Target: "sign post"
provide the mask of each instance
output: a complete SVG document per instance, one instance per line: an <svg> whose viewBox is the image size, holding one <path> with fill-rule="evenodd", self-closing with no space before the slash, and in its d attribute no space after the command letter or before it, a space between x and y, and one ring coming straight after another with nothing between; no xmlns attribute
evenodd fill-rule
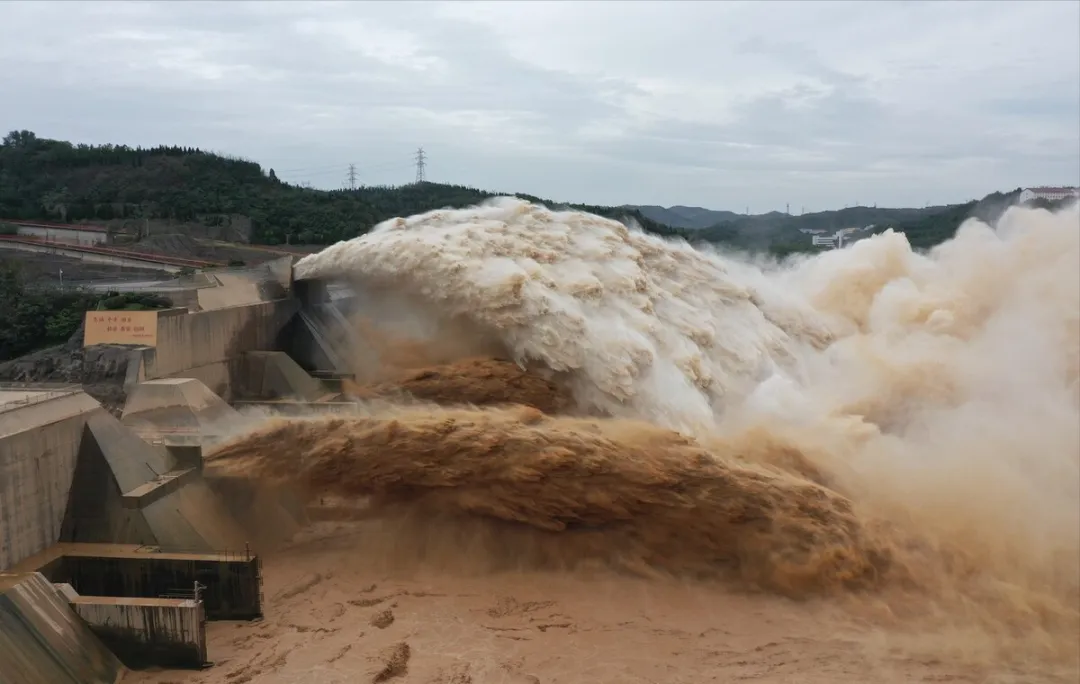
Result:
<svg viewBox="0 0 1080 684"><path fill-rule="evenodd" d="M118 344L156 347L157 337L157 311L90 311L86 313L84 340L84 347L102 344Z"/></svg>

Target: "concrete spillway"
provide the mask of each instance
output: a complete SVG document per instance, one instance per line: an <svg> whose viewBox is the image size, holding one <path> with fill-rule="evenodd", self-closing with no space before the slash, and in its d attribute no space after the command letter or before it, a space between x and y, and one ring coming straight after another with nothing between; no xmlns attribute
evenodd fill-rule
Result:
<svg viewBox="0 0 1080 684"><path fill-rule="evenodd" d="M297 360L310 369L347 376L350 370L350 360L356 352L357 346L355 334L339 307L347 300L348 290L334 290L327 282L315 280L306 280L294 282L294 291L300 304L298 319L297 338L294 342L293 353Z"/></svg>
<svg viewBox="0 0 1080 684"><path fill-rule="evenodd" d="M166 447L151 445L123 425L80 389L57 388L0 392L0 428L0 572L60 541L147 544L202 551L243 548L246 537L228 510L198 475L196 464L182 463ZM211 404L235 413L197 381L187 381L198 386L190 391L204 399L193 407L175 409L195 418ZM164 388L174 390L185 383L175 383Z"/></svg>

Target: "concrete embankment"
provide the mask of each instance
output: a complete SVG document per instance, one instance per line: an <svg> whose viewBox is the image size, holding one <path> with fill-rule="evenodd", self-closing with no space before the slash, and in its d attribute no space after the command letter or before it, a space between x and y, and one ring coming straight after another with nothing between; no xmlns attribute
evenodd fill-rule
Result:
<svg viewBox="0 0 1080 684"><path fill-rule="evenodd" d="M115 684L122 676L123 666L69 605L66 598L40 573L0 575L0 684Z"/></svg>
<svg viewBox="0 0 1080 684"><path fill-rule="evenodd" d="M152 667L177 668L200 668L207 663L205 616L201 602L191 599L145 598L123 598L74 595L69 598L71 607L86 623L94 634L130 669L141 669Z"/></svg>
<svg viewBox="0 0 1080 684"><path fill-rule="evenodd" d="M4 236L0 236L0 249L34 253L51 254L68 257L91 263L123 267L152 269L168 273L179 273L186 265L171 263L164 263L149 257L134 257L111 253L104 250L96 251L88 251L93 248L74 246L60 246L56 244L35 241L31 238L14 239Z"/></svg>
<svg viewBox="0 0 1080 684"><path fill-rule="evenodd" d="M55 543L60 537L87 418L103 411L97 402L77 389L41 389L0 392L0 570L10 567L22 559L42 551ZM4 400L15 395L17 399Z"/></svg>
<svg viewBox="0 0 1080 684"><path fill-rule="evenodd" d="M195 378L227 401L233 397L232 388L238 385L243 371L243 353L250 351L267 351L279 348L283 343L281 337L297 310L299 304L290 298L191 313L181 310L163 311L158 314L156 347L144 352L143 375L146 380L175 377Z"/></svg>

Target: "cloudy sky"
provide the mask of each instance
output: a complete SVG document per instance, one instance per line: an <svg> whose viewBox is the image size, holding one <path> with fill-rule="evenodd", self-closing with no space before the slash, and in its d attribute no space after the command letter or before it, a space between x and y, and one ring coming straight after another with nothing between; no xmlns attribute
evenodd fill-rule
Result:
<svg viewBox="0 0 1080 684"><path fill-rule="evenodd" d="M42 136L92 143L183 144L240 155L274 168L285 181L341 188L351 162L363 184L399 184L413 180L413 152L422 145L428 156L428 179L600 204L685 204L736 210L821 210L855 203L906 206L959 201L1018 186L1080 182L1080 2L673 2L312 2L0 2L0 130L30 129Z"/></svg>

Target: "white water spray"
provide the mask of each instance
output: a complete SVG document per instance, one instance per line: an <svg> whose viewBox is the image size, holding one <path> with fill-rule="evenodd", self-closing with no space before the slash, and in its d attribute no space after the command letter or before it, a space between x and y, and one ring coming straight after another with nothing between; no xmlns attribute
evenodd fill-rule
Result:
<svg viewBox="0 0 1080 684"><path fill-rule="evenodd" d="M864 511L913 531L932 548L950 548L941 568L963 559L966 604L983 619L1003 606L1062 618L1039 623L1072 631L1032 637L1074 644L1080 611L1080 213L1076 205L1056 213L1013 207L995 227L969 220L953 239L926 254L913 253L903 235L888 231L842 250L764 267L644 234L619 223L578 212L557 212L505 197L475 208L434 212L380 224L369 234L333 246L296 264L297 277L344 278L401 290L451 314L469 319L518 357L566 373L580 405L613 416L635 418L693 433L701 442L742 459L777 465L783 453L798 452Z"/></svg>

